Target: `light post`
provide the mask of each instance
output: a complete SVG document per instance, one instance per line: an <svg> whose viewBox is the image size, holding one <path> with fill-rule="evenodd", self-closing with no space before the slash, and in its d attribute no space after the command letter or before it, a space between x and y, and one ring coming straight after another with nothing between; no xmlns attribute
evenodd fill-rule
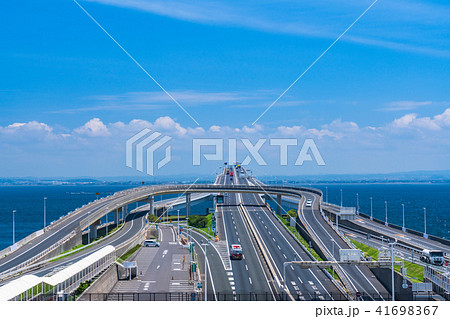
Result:
<svg viewBox="0 0 450 319"><path fill-rule="evenodd" d="M426 209L425 207L423 208L424 212L424 232L423 236L424 238L428 238L426 226Z"/></svg>
<svg viewBox="0 0 450 319"><path fill-rule="evenodd" d="M90 230L91 226L90 223L90 210L88 213L88 244L90 244Z"/></svg>
<svg viewBox="0 0 450 319"><path fill-rule="evenodd" d="M394 270L394 244L396 243L389 243L389 244L391 247L391 271L392 289L392 301L395 301L395 287Z"/></svg>
<svg viewBox="0 0 450 319"><path fill-rule="evenodd" d="M405 206L402 202L401 206L402 204L402 221L403 219L402 227L402 231L404 232L406 231L405 224Z"/></svg>
<svg viewBox="0 0 450 319"><path fill-rule="evenodd" d="M343 194L342 189L340 189L341 199L341 205L339 206L343 207Z"/></svg>
<svg viewBox="0 0 450 319"><path fill-rule="evenodd" d="M328 204L328 188L326 185L326 201Z"/></svg>
<svg viewBox="0 0 450 319"><path fill-rule="evenodd" d="M332 243L332 250L333 260L336 261L336 259L334 253L334 248L335 240L333 239L331 239ZM333 276L333 280L334 278L334 265L332 268Z"/></svg>
<svg viewBox="0 0 450 319"><path fill-rule="evenodd" d="M356 214L359 214L359 195L360 194L356 193Z"/></svg>
<svg viewBox="0 0 450 319"><path fill-rule="evenodd" d="M13 246L15 243L15 216L16 210L14 210L12 211L13 215Z"/></svg>
<svg viewBox="0 0 450 319"><path fill-rule="evenodd" d="M373 220L373 200L372 202L373 198L371 196L370 198L370 209L371 213L370 215L370 219Z"/></svg>
<svg viewBox="0 0 450 319"><path fill-rule="evenodd" d="M46 203L47 197L44 197L44 217L43 215L44 221L44 229L46 226Z"/></svg>
<svg viewBox="0 0 450 319"><path fill-rule="evenodd" d="M179 214L180 210L177 210L177 238L179 238L180 229L179 220Z"/></svg>
<svg viewBox="0 0 450 319"><path fill-rule="evenodd" d="M206 243L203 243L203 239L201 245L204 246L205 260L205 266L204 270L205 274L205 301L207 301L207 284L208 280L207 275L207 246L210 244Z"/></svg>
<svg viewBox="0 0 450 319"><path fill-rule="evenodd" d="M385 201L385 226L388 226L388 214L387 205L387 201Z"/></svg>

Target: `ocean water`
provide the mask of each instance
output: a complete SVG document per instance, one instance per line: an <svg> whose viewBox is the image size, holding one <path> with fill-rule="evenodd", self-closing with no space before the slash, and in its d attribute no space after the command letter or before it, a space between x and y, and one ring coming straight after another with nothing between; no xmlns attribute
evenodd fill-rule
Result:
<svg viewBox="0 0 450 319"><path fill-rule="evenodd" d="M424 218L423 207L427 207L427 233L450 239L450 184L329 184L311 185L311 186L322 190L326 198L326 187L328 191L328 201L340 205L340 189L342 189L344 206L356 206L356 193L359 193L359 203L360 211L370 215L370 197L373 197L373 216L380 219L384 220L385 216L384 200L388 202L388 221L398 225L402 225L402 203L405 204L406 227L420 231L424 230ZM96 192L100 193L101 198L114 192L129 188L129 186L107 185L104 186L0 186L0 250L12 244L12 211L16 209L15 220L15 239L18 241L43 227L44 197L47 197L47 224L63 215L96 199ZM203 204L193 207L193 213L202 213L208 205ZM157 200L167 198L167 196L157 198ZM109 215L109 221L114 217Z"/></svg>

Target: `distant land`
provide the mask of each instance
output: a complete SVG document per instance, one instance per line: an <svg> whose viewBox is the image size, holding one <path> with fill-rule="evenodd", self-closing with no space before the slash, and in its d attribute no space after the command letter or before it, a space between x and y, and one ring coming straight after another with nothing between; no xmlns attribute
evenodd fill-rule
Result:
<svg viewBox="0 0 450 319"><path fill-rule="evenodd" d="M432 171L422 171L401 172L381 174L335 174L291 176L281 175L258 175L259 179L265 182L275 183L279 184L284 183L312 183L316 184L325 183L450 183L450 170ZM127 176L105 177L46 177L42 178L30 177L26 177L16 178L12 177L4 178L0 177L0 186L28 186L73 185L128 185L135 187L145 184L179 183L181 184L194 182L198 177L197 183L212 183L215 177L211 175L207 175L183 174L185 175L145 176Z"/></svg>

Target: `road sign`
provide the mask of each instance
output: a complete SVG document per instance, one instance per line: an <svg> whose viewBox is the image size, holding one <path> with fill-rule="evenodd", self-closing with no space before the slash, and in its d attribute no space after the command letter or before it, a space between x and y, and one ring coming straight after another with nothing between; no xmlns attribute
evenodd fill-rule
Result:
<svg viewBox="0 0 450 319"><path fill-rule="evenodd" d="M445 266L448 266L449 265L447 260L445 263Z"/></svg>
<svg viewBox="0 0 450 319"><path fill-rule="evenodd" d="M408 288L411 289L412 289L412 284L410 281L408 284Z"/></svg>
<svg viewBox="0 0 450 319"><path fill-rule="evenodd" d="M356 296L357 298L361 297L361 292L356 292Z"/></svg>

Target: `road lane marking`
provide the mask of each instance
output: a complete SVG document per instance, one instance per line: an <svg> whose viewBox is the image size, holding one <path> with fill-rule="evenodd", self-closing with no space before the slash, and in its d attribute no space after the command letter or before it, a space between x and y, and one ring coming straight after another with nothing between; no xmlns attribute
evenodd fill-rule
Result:
<svg viewBox="0 0 450 319"><path fill-rule="evenodd" d="M249 281L252 286L252 281L250 277L249 276Z"/></svg>
<svg viewBox="0 0 450 319"><path fill-rule="evenodd" d="M283 255L286 260L287 258L287 257L284 253Z"/></svg>
<svg viewBox="0 0 450 319"><path fill-rule="evenodd" d="M158 265L156 269L159 269L160 267L160 265Z"/></svg>
<svg viewBox="0 0 450 319"><path fill-rule="evenodd" d="M246 263L245 267L248 272L248 267Z"/></svg>

